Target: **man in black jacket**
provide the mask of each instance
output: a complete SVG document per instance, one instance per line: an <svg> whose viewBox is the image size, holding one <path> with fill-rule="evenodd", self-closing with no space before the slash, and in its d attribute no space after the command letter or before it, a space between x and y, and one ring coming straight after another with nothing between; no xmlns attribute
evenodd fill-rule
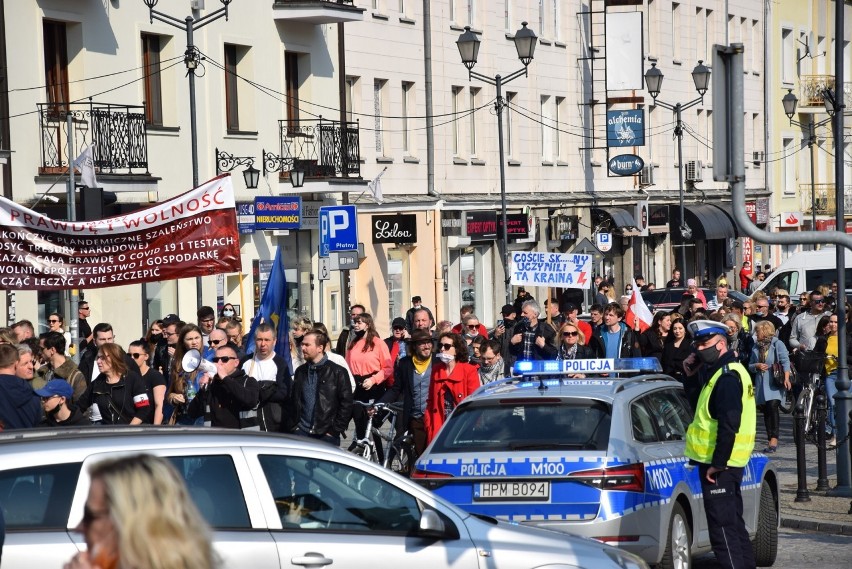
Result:
<svg viewBox="0 0 852 569"><path fill-rule="evenodd" d="M514 327L510 341L511 352L516 361L529 360L540 360L555 359L557 348L554 340L556 332L553 327L544 323L540 323L538 319L541 312L539 305L534 299L524 302L521 311L521 319Z"/></svg>
<svg viewBox="0 0 852 569"><path fill-rule="evenodd" d="M55 379L50 381L41 389L34 391L41 399L44 416L39 426L44 427L70 427L90 425L90 421L77 406L71 403L74 391L71 385L64 379Z"/></svg>
<svg viewBox="0 0 852 569"><path fill-rule="evenodd" d="M213 361L218 371L212 380L201 383L201 390L188 406L187 413L192 418L203 416L205 425L209 426L238 429L259 430L256 410L259 399L259 389L257 381L245 373L240 367L239 348L231 342L217 348Z"/></svg>
<svg viewBox="0 0 852 569"><path fill-rule="evenodd" d="M603 308L604 321L602 326L595 332L591 341L588 345L594 349L597 357L610 359L619 358L641 357L641 354L635 332L628 327L623 321L625 312L619 303L610 303Z"/></svg>
<svg viewBox="0 0 852 569"><path fill-rule="evenodd" d="M242 369L247 375L256 379L259 387L258 423L261 431L277 432L281 430L283 408L289 394L292 383L289 368L285 360L275 353L276 335L275 327L269 323L258 324L255 334L255 353L247 355L242 362Z"/></svg>
<svg viewBox="0 0 852 569"><path fill-rule="evenodd" d="M433 355L433 343L431 334L428 330L414 329L408 342L410 355L400 359L395 371L393 384L380 399L380 403L392 403L401 399L403 403L402 417L398 417L398 432L400 436L407 428L412 434L417 457L426 449L426 433L423 420L430 383Z"/></svg>
<svg viewBox="0 0 852 569"><path fill-rule="evenodd" d="M296 370L287 412L285 416L286 430L299 435L323 441L336 446L340 446L340 437L346 430L351 418L353 405L352 387L347 371L339 365L329 360L324 351L329 342L327 335L317 331L310 331L303 337L301 346L306 362Z"/></svg>

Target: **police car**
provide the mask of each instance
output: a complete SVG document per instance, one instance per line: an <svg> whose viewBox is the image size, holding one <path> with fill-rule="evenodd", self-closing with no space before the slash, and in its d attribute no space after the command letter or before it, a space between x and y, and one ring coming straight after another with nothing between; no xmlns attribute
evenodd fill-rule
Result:
<svg viewBox="0 0 852 569"><path fill-rule="evenodd" d="M578 534L623 548L662 568L690 569L693 556L711 551L698 470L684 455L685 436L693 415L680 383L663 374L655 357L618 360L523 361L516 364L514 377L487 384L459 404L417 463L412 478L438 495L471 512L513 522ZM778 478L774 466L766 455L753 453L745 470L742 486L745 519L759 566L770 566L775 561L779 520Z"/></svg>

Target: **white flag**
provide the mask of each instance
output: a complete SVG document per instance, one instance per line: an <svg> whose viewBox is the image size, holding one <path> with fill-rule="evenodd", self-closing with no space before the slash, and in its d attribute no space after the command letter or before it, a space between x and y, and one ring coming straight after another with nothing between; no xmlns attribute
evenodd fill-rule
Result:
<svg viewBox="0 0 852 569"><path fill-rule="evenodd" d="M368 189L378 204L383 204L383 197L381 188L381 184L380 180L383 175L387 169L387 166L368 184Z"/></svg>
<svg viewBox="0 0 852 569"><path fill-rule="evenodd" d="M97 187L97 182L96 178L91 146L87 146L73 162L73 167L80 170L82 184L91 188Z"/></svg>

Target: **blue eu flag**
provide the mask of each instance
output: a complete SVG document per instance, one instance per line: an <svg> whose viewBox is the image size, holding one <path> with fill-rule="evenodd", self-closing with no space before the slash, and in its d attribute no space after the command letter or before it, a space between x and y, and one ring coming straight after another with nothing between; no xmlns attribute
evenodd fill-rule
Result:
<svg viewBox="0 0 852 569"><path fill-rule="evenodd" d="M282 357L287 363L291 376L293 372L293 366L290 353L289 324L287 313L287 285L281 248L279 247L262 297L259 309L252 322L251 329L245 339L244 346L246 353L253 353L255 349L254 338L257 326L262 323L271 323L275 326L277 335L275 349L276 354Z"/></svg>

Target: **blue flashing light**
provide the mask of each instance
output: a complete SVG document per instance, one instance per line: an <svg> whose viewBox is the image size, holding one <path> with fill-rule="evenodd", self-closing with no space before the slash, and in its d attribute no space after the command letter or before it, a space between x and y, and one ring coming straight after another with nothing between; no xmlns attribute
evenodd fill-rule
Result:
<svg viewBox="0 0 852 569"><path fill-rule="evenodd" d="M622 372L662 373L660 361L653 357L642 357L640 358L604 359L553 360L517 361L513 369L514 374L524 376L546 374L604 374Z"/></svg>

